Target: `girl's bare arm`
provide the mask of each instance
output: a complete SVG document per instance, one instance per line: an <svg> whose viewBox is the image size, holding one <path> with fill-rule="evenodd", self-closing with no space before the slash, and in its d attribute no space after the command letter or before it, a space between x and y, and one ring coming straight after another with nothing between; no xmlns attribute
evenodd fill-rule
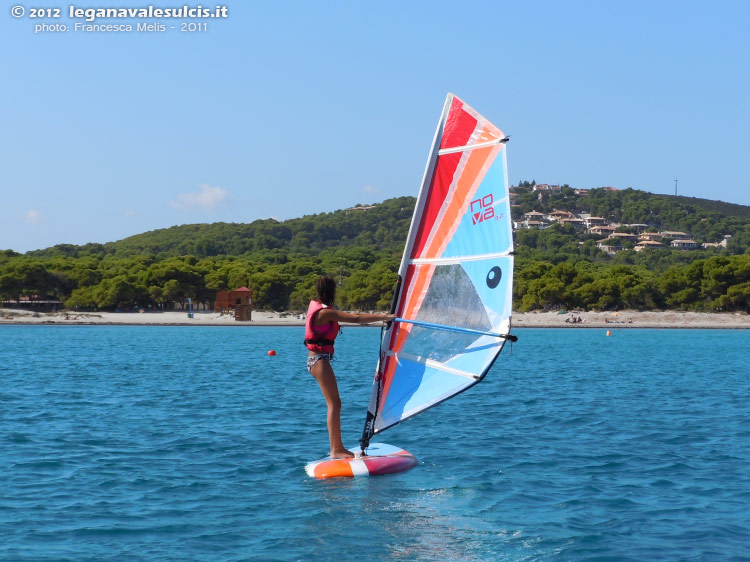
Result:
<svg viewBox="0 0 750 562"><path fill-rule="evenodd" d="M370 313L352 313L328 308L320 310L317 314L315 325L320 325L335 321L342 323L366 324L383 321L387 322L396 318L396 315L392 314Z"/></svg>

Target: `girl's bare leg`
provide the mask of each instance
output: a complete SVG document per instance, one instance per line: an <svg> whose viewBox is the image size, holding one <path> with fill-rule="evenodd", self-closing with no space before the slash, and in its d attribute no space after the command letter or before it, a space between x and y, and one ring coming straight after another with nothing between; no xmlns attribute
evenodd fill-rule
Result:
<svg viewBox="0 0 750 562"><path fill-rule="evenodd" d="M349 458L355 456L352 452L347 450L342 443L340 420L341 403L336 380L335 375L329 361L325 359L320 359L312 368L312 374L319 384L328 407L327 416L327 421L332 458Z"/></svg>

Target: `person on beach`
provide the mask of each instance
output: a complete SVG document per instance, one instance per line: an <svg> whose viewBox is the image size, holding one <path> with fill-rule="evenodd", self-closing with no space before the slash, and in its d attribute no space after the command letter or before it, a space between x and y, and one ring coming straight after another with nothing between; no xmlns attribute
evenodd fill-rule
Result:
<svg viewBox="0 0 750 562"><path fill-rule="evenodd" d="M334 341L339 332L339 323L367 324L382 321L392 321L396 316L392 314L366 314L342 312L334 308L336 285L335 280L329 277L320 277L316 282L316 299L311 301L307 312L304 343L308 350L307 369L317 381L327 404L327 422L330 444L330 455L332 459L350 458L356 456L344 447L342 440L340 422L341 403L335 375L331 365L334 352Z"/></svg>

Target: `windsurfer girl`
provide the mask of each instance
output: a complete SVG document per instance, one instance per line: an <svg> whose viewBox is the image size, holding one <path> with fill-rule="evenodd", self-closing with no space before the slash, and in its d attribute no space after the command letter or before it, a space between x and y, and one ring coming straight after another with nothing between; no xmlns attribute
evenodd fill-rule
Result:
<svg viewBox="0 0 750 562"><path fill-rule="evenodd" d="M311 301L307 313L305 336L305 345L308 351L307 369L317 381L327 404L327 422L330 444L330 455L333 459L354 457L354 453L345 448L342 441L340 422L341 403L335 375L331 365L334 352L334 341L339 332L339 323L367 324L382 321L392 321L396 316L392 314L365 314L344 312L333 308L335 299L336 285L335 280L329 277L320 277L316 282L316 299Z"/></svg>

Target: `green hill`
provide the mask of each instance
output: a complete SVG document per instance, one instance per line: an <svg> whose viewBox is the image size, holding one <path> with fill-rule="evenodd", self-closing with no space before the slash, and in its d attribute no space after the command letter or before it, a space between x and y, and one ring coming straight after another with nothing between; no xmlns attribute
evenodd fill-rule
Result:
<svg viewBox="0 0 750 562"><path fill-rule="evenodd" d="M63 244L25 254L37 258L97 256L131 257L136 256L155 256L162 258L190 255L200 258L220 256L245 256L272 251L312 256L324 251L350 247L363 247L373 251L401 252L408 230L415 201L414 197L399 197L378 204L278 221L272 219L258 220L251 223L219 223L182 225L148 232L105 244L68 245ZM733 253L743 253L750 245L750 207L709 200L653 194L633 189L614 191L595 189L584 196L575 195L573 188L564 185L559 194L539 194L531 191L532 183L522 182L515 190L520 196L514 201L513 216L515 220L531 210L548 213L554 210L564 210L604 217L616 222L647 224L655 230L683 231L699 242L720 242L725 234L733 237ZM518 246L533 246L533 240L521 239ZM574 236L579 242L588 238L579 232Z"/></svg>
<svg viewBox="0 0 750 562"><path fill-rule="evenodd" d="M107 244L60 245L22 255L11 251L0 252L0 297L5 301L46 296L60 299L67 307L85 310L149 308L166 309L184 306L188 298L210 309L217 291L245 285L252 288L257 308L303 309L313 294L313 282L320 274L334 275L341 283L339 304L345 308L384 309L388 306L415 202L413 197L400 197L380 203L282 221L267 219L245 224L214 223L177 226L148 232ZM580 193L566 185L554 192L533 192L533 183L523 182L514 188L513 217L516 221L532 210L547 214L556 209L602 217L628 230L628 224L640 224L653 231L683 231L698 243L730 240L725 246L687 251L669 248L636 252L631 242L624 242L613 255L599 248L600 237L567 225L555 224L545 229L519 229L516 233L515 309L526 310L556 308L607 309L629 307L644 309L750 310L750 207L708 200L650 194L644 191L596 189Z"/></svg>
<svg viewBox="0 0 750 562"><path fill-rule="evenodd" d="M347 247L366 247L374 251L387 250L400 252L407 234L415 202L414 197L399 197L376 205L362 206L283 221L271 219L259 220L249 223L221 223L183 225L151 231L106 244L58 245L47 249L30 252L26 255L37 257L67 256L74 257L89 255L127 257L150 255L165 257L191 255L201 258L216 256L239 256L272 250L281 250L307 255L314 255L325 250Z"/></svg>
<svg viewBox="0 0 750 562"><path fill-rule="evenodd" d="M685 207L689 206L698 207L710 212L715 212L730 217L736 217L750 219L750 206L735 204L719 201L697 198L681 196L665 196L671 198L672 201Z"/></svg>
<svg viewBox="0 0 750 562"><path fill-rule="evenodd" d="M745 248L750 247L750 206L746 206L702 199L655 194L629 188L623 190L593 189L584 195L577 195L574 189L565 185L556 193L543 193L532 191L533 182L522 182L516 189L518 195L514 202L513 217L518 220L525 212L534 211L549 213L556 209L602 217L615 223L648 225L653 230L667 230L685 232L697 242L720 242L725 235L736 236L734 253L743 253Z"/></svg>

